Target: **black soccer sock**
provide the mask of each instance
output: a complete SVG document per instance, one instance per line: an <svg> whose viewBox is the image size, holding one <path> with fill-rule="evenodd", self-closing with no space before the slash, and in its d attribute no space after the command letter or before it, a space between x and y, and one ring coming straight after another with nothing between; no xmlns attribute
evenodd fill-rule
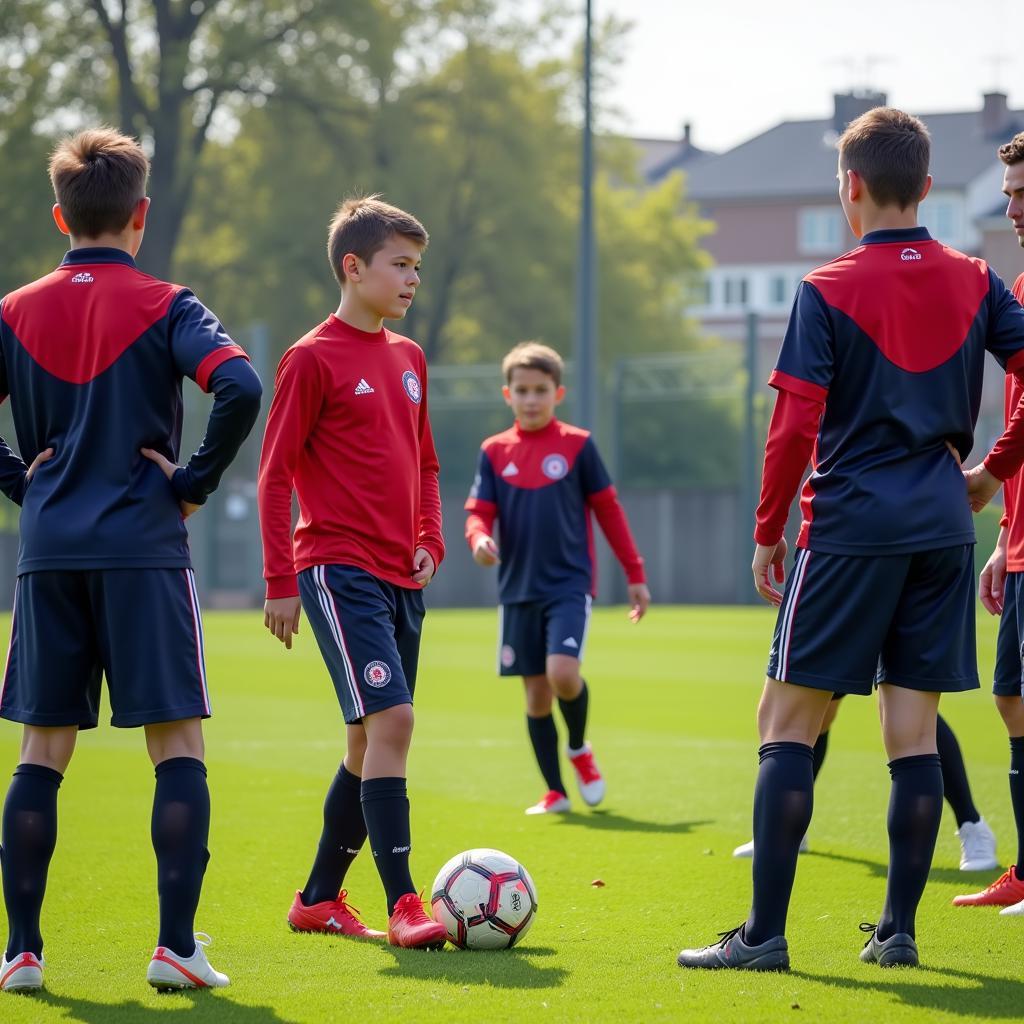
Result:
<svg viewBox="0 0 1024 1024"><path fill-rule="evenodd" d="M570 700L558 699L559 706L568 730L568 743L571 750L578 751L584 746L589 700L589 691L584 680L580 693L574 698Z"/></svg>
<svg viewBox="0 0 1024 1024"><path fill-rule="evenodd" d="M389 916L393 913L395 903L402 896L415 890L409 868L409 859L411 847L410 816L406 779L398 777L382 777L362 781L361 790L362 809L376 866L385 889Z"/></svg>
<svg viewBox="0 0 1024 1024"><path fill-rule="evenodd" d="M1024 737L1010 737L1011 758L1009 773L1009 783L1011 799L1016 825L1018 846L1016 863L1018 872L1024 874Z"/></svg>
<svg viewBox="0 0 1024 1024"><path fill-rule="evenodd" d="M744 940L749 944L758 945L785 932L787 912L795 875L800 843L810 823L813 805L813 752L809 745L792 742L773 742L762 745L759 752L760 766L754 797L753 904L743 931Z"/></svg>
<svg viewBox="0 0 1024 1024"><path fill-rule="evenodd" d="M892 782L887 822L890 846L890 858L885 903L876 933L878 939L883 940L896 933L906 933L914 937L916 911L927 881L941 818L943 797L941 764L937 754L924 754L895 759L889 763Z"/></svg>
<svg viewBox="0 0 1024 1024"><path fill-rule="evenodd" d="M189 757L175 757L163 761L155 767L156 782L151 823L151 838L157 861L157 879L160 919L158 944L186 959L195 952L194 922L209 854L207 847L210 821L210 801L206 768L202 761Z"/></svg>
<svg viewBox="0 0 1024 1024"><path fill-rule="evenodd" d="M826 731L820 734L813 748L812 754L813 764L812 771L815 782L824 763L828 746L829 732Z"/></svg>
<svg viewBox="0 0 1024 1024"><path fill-rule="evenodd" d="M323 810L323 828L315 860L301 898L304 905L309 906L323 901L336 899L348 869L365 842L367 835L361 800L361 778L353 774L342 764L328 791Z"/></svg>
<svg viewBox="0 0 1024 1024"><path fill-rule="evenodd" d="M558 734L553 715L549 714L543 717L535 717L527 716L528 731L538 765L549 790L565 795L566 791L561 778L558 751Z"/></svg>
<svg viewBox="0 0 1024 1024"><path fill-rule="evenodd" d="M951 728L941 715L937 716L937 750L941 765L942 778L945 797L954 813L958 827L966 822L977 823L981 816L973 802L965 765L959 744Z"/></svg>
<svg viewBox="0 0 1024 1024"><path fill-rule="evenodd" d="M34 764L19 764L14 772L3 810L0 860L9 932L6 954L8 960L25 951L41 957L43 944L40 930L40 915L46 887L48 868L56 845L58 790L63 778L62 774L45 766Z"/></svg>

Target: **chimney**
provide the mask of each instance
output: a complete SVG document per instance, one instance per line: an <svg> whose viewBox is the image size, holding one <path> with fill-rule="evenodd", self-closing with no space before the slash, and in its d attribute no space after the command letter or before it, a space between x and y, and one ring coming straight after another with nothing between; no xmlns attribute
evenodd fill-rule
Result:
<svg viewBox="0 0 1024 1024"><path fill-rule="evenodd" d="M691 137L691 132L692 126L690 122L684 122L683 129L682 144L684 149L688 149L692 146Z"/></svg>
<svg viewBox="0 0 1024 1024"><path fill-rule="evenodd" d="M983 100L983 107L981 112L982 130L985 137L994 137L1006 134L1012 127L1012 120L1009 108L1007 94L999 92L984 93Z"/></svg>
<svg viewBox="0 0 1024 1024"><path fill-rule="evenodd" d="M873 108L887 105L887 94L868 89L864 89L841 94L834 94L834 110L832 127L836 132L841 134L849 123Z"/></svg>

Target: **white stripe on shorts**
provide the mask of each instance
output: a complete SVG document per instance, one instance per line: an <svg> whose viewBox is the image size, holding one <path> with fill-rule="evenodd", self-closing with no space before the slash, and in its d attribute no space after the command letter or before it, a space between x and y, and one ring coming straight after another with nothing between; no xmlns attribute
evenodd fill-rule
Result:
<svg viewBox="0 0 1024 1024"><path fill-rule="evenodd" d="M342 629L334 597L326 581L326 566L313 566L313 577L317 587L319 600L333 637L341 654L347 680L357 716L361 718L365 716L365 707L358 687Z"/></svg>
<svg viewBox="0 0 1024 1024"><path fill-rule="evenodd" d="M203 700L204 710L207 716L212 714L205 668L204 647L204 637L199 602L195 582L194 571L189 568L184 570L189 591L189 595L197 653L197 662Z"/></svg>
<svg viewBox="0 0 1024 1024"><path fill-rule="evenodd" d="M800 549L797 555L793 576L786 597L780 641L779 662L779 679L785 682L788 672L789 650L795 613L810 553L808 549Z"/></svg>

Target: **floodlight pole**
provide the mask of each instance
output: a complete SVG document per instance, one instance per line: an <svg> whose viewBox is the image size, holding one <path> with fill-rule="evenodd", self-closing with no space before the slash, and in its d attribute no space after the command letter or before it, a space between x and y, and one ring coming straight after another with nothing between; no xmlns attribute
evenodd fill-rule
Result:
<svg viewBox="0 0 1024 1024"><path fill-rule="evenodd" d="M591 431L596 429L597 389L596 356L597 342L596 317L596 261L593 215L592 63L592 0L586 0L586 12L583 79L584 83L584 116L581 173L581 199L574 352L575 374L574 418L579 425Z"/></svg>

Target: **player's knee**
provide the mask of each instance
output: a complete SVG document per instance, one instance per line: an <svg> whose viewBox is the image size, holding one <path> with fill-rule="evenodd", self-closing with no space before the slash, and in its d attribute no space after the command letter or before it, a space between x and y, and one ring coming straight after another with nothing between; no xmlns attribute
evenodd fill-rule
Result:
<svg viewBox="0 0 1024 1024"><path fill-rule="evenodd" d="M186 757L203 761L205 756L205 747L202 731L201 719L193 718L179 721L149 724L145 726L147 749L154 766L172 758Z"/></svg>
<svg viewBox="0 0 1024 1024"><path fill-rule="evenodd" d="M394 748L407 748L411 740L414 726L414 715L412 703L406 703L393 706L369 716L366 720L367 725L366 734L367 748L374 746L386 746Z"/></svg>
<svg viewBox="0 0 1024 1024"><path fill-rule="evenodd" d="M564 699L572 699L578 695L582 687L582 682L579 672L579 663L576 659L562 656L550 656L547 662L546 669L547 679L552 690L560 697Z"/></svg>
<svg viewBox="0 0 1024 1024"><path fill-rule="evenodd" d="M73 754L77 737L77 728L41 728L27 725L24 730L21 752L21 763L38 764L64 774Z"/></svg>
<svg viewBox="0 0 1024 1024"><path fill-rule="evenodd" d="M523 678L527 712L530 717L543 717L551 713L553 701L553 694L551 685L546 676L533 676Z"/></svg>
<svg viewBox="0 0 1024 1024"><path fill-rule="evenodd" d="M1014 736L1024 735L1024 700L1016 696L996 695L994 699L998 710L1007 728L1009 735Z"/></svg>

